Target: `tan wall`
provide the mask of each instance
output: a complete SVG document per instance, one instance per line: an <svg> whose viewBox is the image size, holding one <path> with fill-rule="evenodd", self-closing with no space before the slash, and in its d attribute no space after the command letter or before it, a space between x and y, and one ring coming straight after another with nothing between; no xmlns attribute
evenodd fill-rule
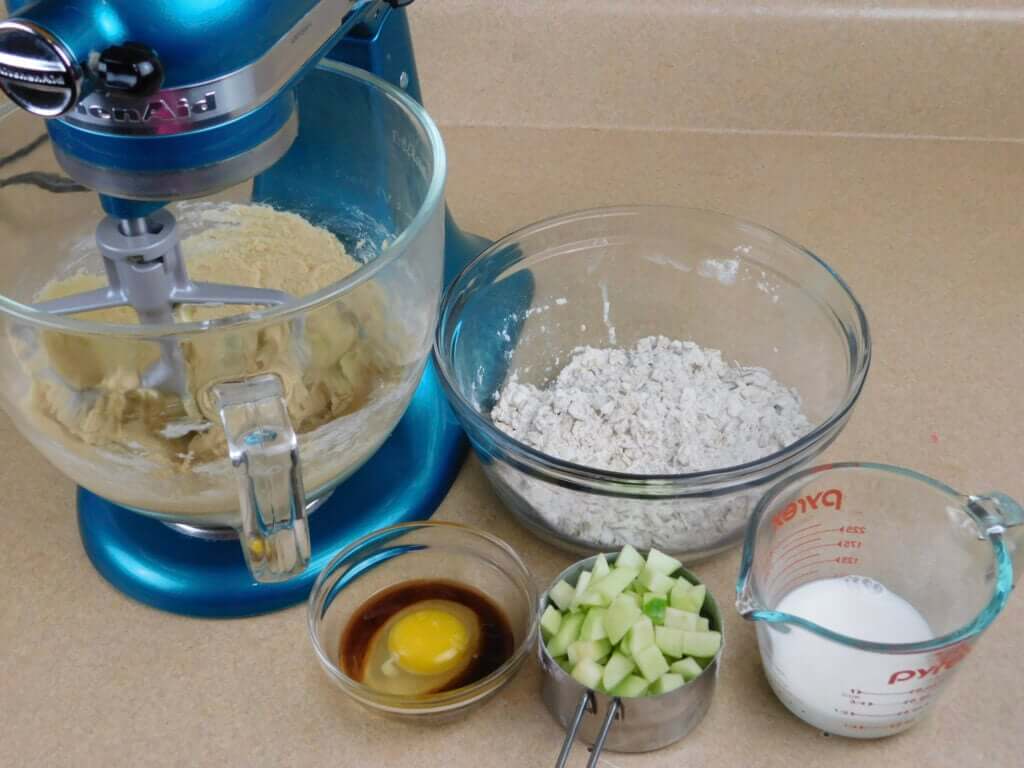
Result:
<svg viewBox="0 0 1024 768"><path fill-rule="evenodd" d="M936 135L947 137L1024 138L1024 8L1019 0L875 0L760 0L560 0L420 0L410 10L427 105L442 124L602 127L657 129Z"/></svg>

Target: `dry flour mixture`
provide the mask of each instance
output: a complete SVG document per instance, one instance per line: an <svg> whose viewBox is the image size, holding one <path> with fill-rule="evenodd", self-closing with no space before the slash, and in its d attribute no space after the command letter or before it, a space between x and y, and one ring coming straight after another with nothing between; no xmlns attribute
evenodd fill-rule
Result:
<svg viewBox="0 0 1024 768"><path fill-rule="evenodd" d="M691 341L674 341L664 337L647 337L628 349L580 347L553 381L543 388L520 383L514 374L500 392L491 416L498 429L551 456L596 469L635 474L682 474L729 467L756 460L789 445L811 429L797 392L777 382L765 369L728 363L718 350L704 348ZM748 494L719 500L638 500L591 497L583 501L580 495L520 475L503 479L514 484L546 522L562 532L605 547L625 543L686 549L708 546L746 520L752 501Z"/></svg>

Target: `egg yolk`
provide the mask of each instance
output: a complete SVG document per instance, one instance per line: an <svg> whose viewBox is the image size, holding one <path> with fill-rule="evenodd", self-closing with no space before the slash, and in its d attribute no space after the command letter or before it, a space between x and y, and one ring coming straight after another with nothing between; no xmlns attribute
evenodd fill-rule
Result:
<svg viewBox="0 0 1024 768"><path fill-rule="evenodd" d="M437 609L424 609L414 611L400 619L391 630L388 637L388 649L396 664L409 673L423 675L443 673L454 668L459 664L469 645L469 633L463 622L451 614Z"/></svg>

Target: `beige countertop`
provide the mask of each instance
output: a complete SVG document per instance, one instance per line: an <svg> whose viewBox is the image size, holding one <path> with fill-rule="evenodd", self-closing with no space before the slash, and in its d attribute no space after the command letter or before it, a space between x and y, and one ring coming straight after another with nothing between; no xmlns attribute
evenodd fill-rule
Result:
<svg viewBox="0 0 1024 768"><path fill-rule="evenodd" d="M493 236L553 212L601 204L654 201L717 208L765 223L814 249L846 278L866 308L874 335L874 364L858 408L828 457L878 460L910 465L972 493L996 488L1024 498L1021 469L1024 440L1024 261L1018 255L1024 236L1017 191L1024 168L1024 144L616 130L450 127L445 130L452 166L450 201L461 225ZM0 474L6 509L1 517L0 599L0 764L7 766L298 766L551 765L563 734L539 701L539 672L533 660L495 700L464 721L442 727L417 727L379 719L353 706L327 682L311 655L301 607L254 619L208 622L167 615L134 603L109 587L91 567L78 541L72 484L28 447L4 416L0 430L6 448ZM702 726L675 747L643 756L607 755L606 766L928 766L1012 766L1024 755L1024 733L1018 724L1024 684L1024 605L1018 595L984 638L930 718L905 735L867 744L826 737L787 714L761 676L753 629L729 610L739 557L733 552L696 566L726 608L728 642L714 706ZM437 516L481 526L510 541L544 583L570 560L512 524L471 459ZM584 750L578 749L572 765L582 766Z"/></svg>
<svg viewBox="0 0 1024 768"><path fill-rule="evenodd" d="M841 273L866 308L874 338L874 364L852 420L825 458L878 460L917 468L970 493L998 489L1024 500L1024 221L1020 203L1024 172L1024 67L1019 0L991 0L983 10L969 0L774 0L764 3L693 0L433 1L414 4L414 29L427 102L444 129L450 160L449 202L461 226L493 237L560 211L608 204L650 202L713 208L766 224L811 248ZM306 636L304 606L247 620L201 621L164 614L134 603L111 588L91 567L79 543L72 484L39 457L0 414L0 486L6 506L0 518L0 766L216 766L220 768L263 766L551 766L563 734L539 701L539 671L533 659L501 694L466 720L438 728L380 720L353 705L322 676ZM761 672L753 630L731 610L738 551L695 565L726 610L727 645L713 709L698 729L675 747L643 756L607 755L606 766L845 767L1018 766L1023 756L1024 598L1016 596L967 661L931 716L907 734L872 743L825 736L792 717L773 696ZM517 528L491 493L475 460L469 460L436 517L479 525L511 542L544 585L571 560ZM571 765L583 766L585 751L578 747Z"/></svg>

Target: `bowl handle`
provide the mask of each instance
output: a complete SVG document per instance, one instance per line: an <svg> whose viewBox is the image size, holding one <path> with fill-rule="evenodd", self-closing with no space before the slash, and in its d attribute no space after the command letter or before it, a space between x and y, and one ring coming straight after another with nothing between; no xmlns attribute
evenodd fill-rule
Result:
<svg viewBox="0 0 1024 768"><path fill-rule="evenodd" d="M230 457L238 480L241 521L240 541L249 570L258 582L273 582L285 580L302 572L310 560L310 543L297 438L289 419L281 380L276 374L264 374L246 379L219 383L213 387L212 392L227 441Z"/></svg>

